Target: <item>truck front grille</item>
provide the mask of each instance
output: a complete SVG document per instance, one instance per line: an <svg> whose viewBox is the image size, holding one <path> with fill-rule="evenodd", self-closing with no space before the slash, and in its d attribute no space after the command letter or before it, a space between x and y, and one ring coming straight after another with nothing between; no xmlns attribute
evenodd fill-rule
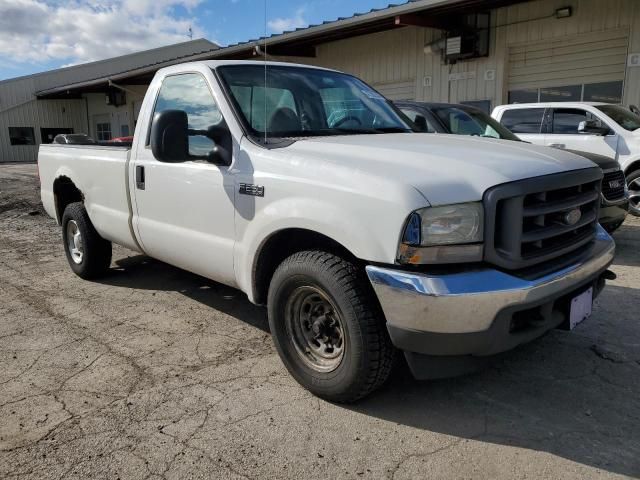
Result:
<svg viewBox="0 0 640 480"><path fill-rule="evenodd" d="M590 243L595 237L598 220L602 174L600 168L595 168L533 178L501 185L488 190L484 197L486 219L485 260L505 269L519 269L533 266L570 253Z"/></svg>
<svg viewBox="0 0 640 480"><path fill-rule="evenodd" d="M602 193L606 200L611 201L615 201L623 199L625 194L624 192L625 188L625 181L624 173L620 170L604 173L602 184Z"/></svg>

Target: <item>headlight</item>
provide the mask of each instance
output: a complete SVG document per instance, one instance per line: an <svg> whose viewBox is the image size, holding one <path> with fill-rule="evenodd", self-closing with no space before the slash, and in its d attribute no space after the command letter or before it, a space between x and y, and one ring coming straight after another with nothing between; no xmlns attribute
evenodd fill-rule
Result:
<svg viewBox="0 0 640 480"><path fill-rule="evenodd" d="M483 205L479 202L473 202L426 208L413 212L408 218L402 238L398 253L398 260L402 263L422 264L427 263L455 263L477 261L482 259L483 247L481 243L483 239Z"/></svg>
<svg viewBox="0 0 640 480"><path fill-rule="evenodd" d="M475 202L425 208L412 213L407 224L403 238L407 244L415 246L426 246L460 244L483 242L483 207L481 203Z"/></svg>

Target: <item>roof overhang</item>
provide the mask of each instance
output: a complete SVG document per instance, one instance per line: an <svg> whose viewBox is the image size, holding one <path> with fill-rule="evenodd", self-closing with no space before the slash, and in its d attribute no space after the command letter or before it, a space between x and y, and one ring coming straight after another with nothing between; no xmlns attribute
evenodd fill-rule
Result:
<svg viewBox="0 0 640 480"><path fill-rule="evenodd" d="M265 51L270 56L285 56L314 57L316 46L337 40L399 28L411 25L447 30L459 23L461 15L489 10L531 0L414 0L365 13L287 32L216 49L158 64L145 66L140 68L74 84L64 85L35 93L38 98L67 98L81 93L104 92L108 90L110 81L129 85L148 84L157 70L163 67L187 61L219 59L248 59L258 57Z"/></svg>

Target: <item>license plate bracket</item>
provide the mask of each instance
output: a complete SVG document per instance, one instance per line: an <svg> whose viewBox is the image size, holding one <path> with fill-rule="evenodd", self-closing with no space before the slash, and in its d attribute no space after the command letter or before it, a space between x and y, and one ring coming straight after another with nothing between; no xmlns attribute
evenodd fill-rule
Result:
<svg viewBox="0 0 640 480"><path fill-rule="evenodd" d="M573 330L578 325L591 316L593 301L593 287L590 288L578 295L572 298L570 303L569 320L569 330Z"/></svg>

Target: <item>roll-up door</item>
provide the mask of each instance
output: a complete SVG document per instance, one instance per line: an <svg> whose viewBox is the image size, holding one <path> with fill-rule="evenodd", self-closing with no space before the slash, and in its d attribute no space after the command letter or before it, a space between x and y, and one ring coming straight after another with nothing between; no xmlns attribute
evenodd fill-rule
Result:
<svg viewBox="0 0 640 480"><path fill-rule="evenodd" d="M394 82L373 84L372 86L385 97L391 100L415 100L415 80L410 81Z"/></svg>
<svg viewBox="0 0 640 480"><path fill-rule="evenodd" d="M629 31L625 28L572 36L561 37L539 42L516 45L509 47L508 91L532 91L547 87L580 86L586 84L610 82L623 82L625 74Z"/></svg>

